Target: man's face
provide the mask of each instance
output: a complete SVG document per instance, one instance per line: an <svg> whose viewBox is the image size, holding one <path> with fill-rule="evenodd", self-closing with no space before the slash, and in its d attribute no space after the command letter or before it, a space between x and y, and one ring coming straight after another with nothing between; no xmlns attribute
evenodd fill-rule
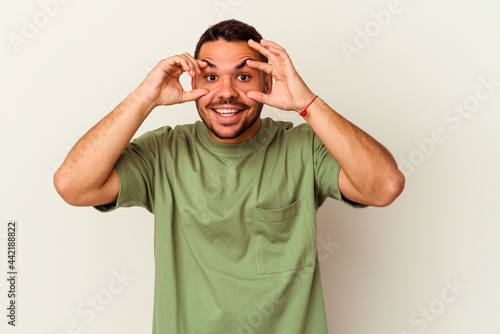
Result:
<svg viewBox="0 0 500 334"><path fill-rule="evenodd" d="M264 77L264 72L246 66L246 59L259 60L259 52L249 47L247 42L229 42L222 40L203 43L199 53L199 59L204 61L209 65L201 70L201 74L192 79L192 88L206 88L209 93L196 100L197 108L200 116L208 128L212 138L217 141L227 143L238 143L250 139L257 134L261 124L260 115L263 105L247 97L246 93L251 90L269 93L272 85L271 76Z"/></svg>

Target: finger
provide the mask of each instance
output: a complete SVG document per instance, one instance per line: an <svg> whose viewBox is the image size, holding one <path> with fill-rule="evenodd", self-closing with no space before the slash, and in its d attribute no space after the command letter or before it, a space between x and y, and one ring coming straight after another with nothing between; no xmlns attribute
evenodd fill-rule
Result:
<svg viewBox="0 0 500 334"><path fill-rule="evenodd" d="M183 65L184 63L183 70L185 70L192 77L196 76L197 74L201 73L200 68L200 66L197 60L193 58L190 54L186 53L183 54L179 56L184 60Z"/></svg>
<svg viewBox="0 0 500 334"><path fill-rule="evenodd" d="M289 60L288 56L284 48L273 42L262 39L260 43L258 43L252 40L249 40L249 45L260 53L267 57L271 63L276 63L280 59L283 61Z"/></svg>
<svg viewBox="0 0 500 334"><path fill-rule="evenodd" d="M200 68L204 68L208 66L208 63L204 62L206 61L201 60L197 60L198 63Z"/></svg>
<svg viewBox="0 0 500 334"><path fill-rule="evenodd" d="M190 76L194 77L199 70L200 65L196 60L186 53L181 55L177 55L166 59L160 62L161 68L166 72L177 77L179 77L183 72L187 72ZM181 71L172 70L172 67L176 67Z"/></svg>
<svg viewBox="0 0 500 334"><path fill-rule="evenodd" d="M154 70L158 71L158 70L163 72L162 75L175 76L177 77L181 75L183 71L182 67L176 57L174 56L175 57L170 57L162 60L158 63Z"/></svg>
<svg viewBox="0 0 500 334"><path fill-rule="evenodd" d="M249 46L268 58L272 55L271 54L269 50L265 47L259 43L251 39L248 42Z"/></svg>
<svg viewBox="0 0 500 334"><path fill-rule="evenodd" d="M177 55L163 60L158 64L159 68L164 71L167 75L176 77L178 78L184 72L189 70L190 66L187 61L186 59L185 59L181 56Z"/></svg>
<svg viewBox="0 0 500 334"><path fill-rule="evenodd" d="M267 47L270 52L279 56L280 56L283 61L291 60L288 54L285 49L276 43L268 40L262 39L261 44L266 47Z"/></svg>
<svg viewBox="0 0 500 334"><path fill-rule="evenodd" d="M281 52L285 52L286 54L286 50L278 44L274 42L264 39L263 38L260 42L260 44L266 47L272 47L274 49L280 50Z"/></svg>
<svg viewBox="0 0 500 334"><path fill-rule="evenodd" d="M208 63L204 62L206 61L196 59L188 53L183 54L183 55L193 66L192 68L195 70L196 74L200 74L202 69L208 66Z"/></svg>
<svg viewBox="0 0 500 334"><path fill-rule="evenodd" d="M248 59L246 63L249 67L263 71L268 74L271 74L273 70L273 68L272 64L262 62L249 59Z"/></svg>
<svg viewBox="0 0 500 334"><path fill-rule="evenodd" d="M185 91L181 100L181 103L195 100L208 93L208 90L206 89L194 89L190 91Z"/></svg>
<svg viewBox="0 0 500 334"><path fill-rule="evenodd" d="M256 102L270 105L270 99L269 95L258 91L248 91L247 94L248 97Z"/></svg>

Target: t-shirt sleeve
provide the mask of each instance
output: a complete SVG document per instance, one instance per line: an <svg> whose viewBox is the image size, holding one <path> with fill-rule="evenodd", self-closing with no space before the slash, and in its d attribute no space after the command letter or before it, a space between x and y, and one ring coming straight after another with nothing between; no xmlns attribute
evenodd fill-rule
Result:
<svg viewBox="0 0 500 334"><path fill-rule="evenodd" d="M349 200L342 196L338 183L340 170L341 169L340 165L337 161L331 154L315 133L313 136L314 164L315 180L317 190L316 194L318 206L322 205L328 196L329 197L341 201L355 208L363 208L368 206L361 204Z"/></svg>
<svg viewBox="0 0 500 334"><path fill-rule="evenodd" d="M129 143L115 164L119 179L120 190L116 202L93 207L102 212L109 212L121 207L142 206L152 213L154 209L153 200L155 172L160 154L160 149L165 133L171 128L162 128L157 130L149 132L135 139Z"/></svg>

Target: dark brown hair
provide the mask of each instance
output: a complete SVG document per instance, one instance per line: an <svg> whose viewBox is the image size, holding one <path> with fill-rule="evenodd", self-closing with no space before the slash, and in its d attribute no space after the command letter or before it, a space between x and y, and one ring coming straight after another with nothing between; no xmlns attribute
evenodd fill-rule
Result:
<svg viewBox="0 0 500 334"><path fill-rule="evenodd" d="M210 27L203 33L198 42L194 54L194 58L197 59L202 45L207 42L216 41L220 39L230 42L242 41L246 42L251 39L259 43L262 38L261 34L252 26L237 20L232 19L228 20L222 21ZM262 62L268 62L268 59L263 55L259 54Z"/></svg>

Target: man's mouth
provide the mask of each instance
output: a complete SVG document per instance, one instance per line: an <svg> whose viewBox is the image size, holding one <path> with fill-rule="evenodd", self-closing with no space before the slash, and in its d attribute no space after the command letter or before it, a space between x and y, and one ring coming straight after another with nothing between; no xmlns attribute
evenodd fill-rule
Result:
<svg viewBox="0 0 500 334"><path fill-rule="evenodd" d="M225 117L229 117L234 115L240 112L245 109L225 109L215 108L211 110L215 111L218 114Z"/></svg>

